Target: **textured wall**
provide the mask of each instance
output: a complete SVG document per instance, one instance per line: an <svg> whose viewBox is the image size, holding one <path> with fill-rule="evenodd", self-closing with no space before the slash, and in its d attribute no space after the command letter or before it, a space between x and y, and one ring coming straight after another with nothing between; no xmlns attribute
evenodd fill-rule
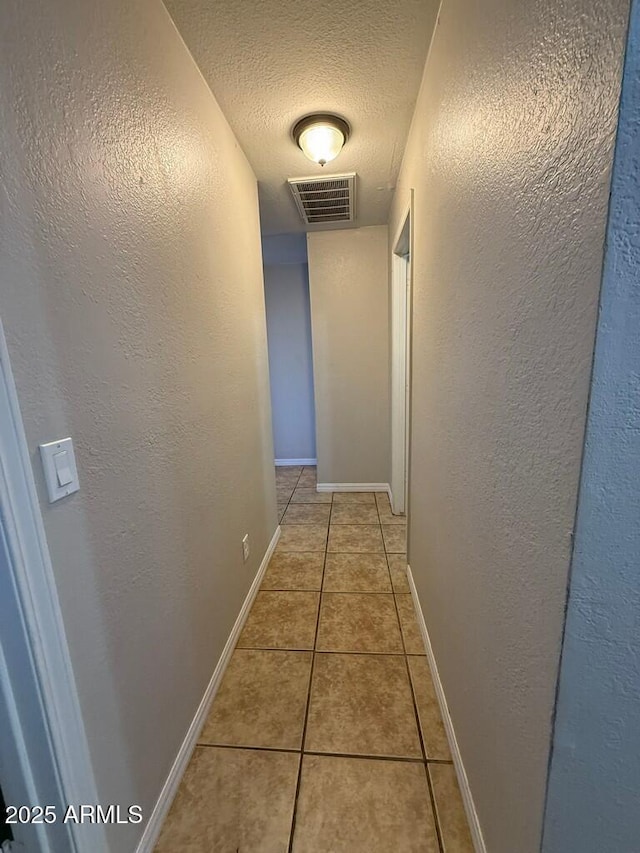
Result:
<svg viewBox="0 0 640 853"><path fill-rule="evenodd" d="M388 230L386 226L374 226L361 229L308 234L308 247L316 404L316 433L318 464L318 481L322 483L389 483L390 460L388 256Z"/></svg>
<svg viewBox="0 0 640 853"><path fill-rule="evenodd" d="M264 270L274 447L275 459L307 459L316 457L314 395L308 271L307 264L282 264L278 265L265 265Z"/></svg>
<svg viewBox="0 0 640 853"><path fill-rule="evenodd" d="M77 451L81 492L49 507L40 481L42 508L102 803L141 803L148 816L197 707L276 525L263 287L255 178L229 127L159 0L97 2L90 0L6 0L0 37L1 309L37 479L41 480L37 443L71 434ZM111 827L113 851L132 850L141 827ZM252 559L242 563L241 536L251 534Z"/></svg>
<svg viewBox="0 0 640 853"><path fill-rule="evenodd" d="M640 194L640 4L635 0L626 58L610 210L584 462L582 472L565 639L563 649L543 852L556 853L577 849L583 853L636 853L640 848L640 811L638 807L640 738L640 489Z"/></svg>
<svg viewBox="0 0 640 853"><path fill-rule="evenodd" d="M442 5L394 201L390 233L395 233L411 187L415 188L413 400L409 557L427 623L489 853L532 853L539 849L551 723L586 413L628 0L569 0L565 3L449 0Z"/></svg>

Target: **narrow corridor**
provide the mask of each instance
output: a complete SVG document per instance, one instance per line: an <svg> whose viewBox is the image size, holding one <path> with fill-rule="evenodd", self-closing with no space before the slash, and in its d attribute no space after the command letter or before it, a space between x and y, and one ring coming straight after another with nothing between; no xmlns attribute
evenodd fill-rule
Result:
<svg viewBox="0 0 640 853"><path fill-rule="evenodd" d="M473 848L406 577L406 525L403 518L393 516L386 493L317 493L315 468L276 468L281 536L157 845L157 853L179 850L230 853L324 853L340 851L441 853L472 853Z"/></svg>

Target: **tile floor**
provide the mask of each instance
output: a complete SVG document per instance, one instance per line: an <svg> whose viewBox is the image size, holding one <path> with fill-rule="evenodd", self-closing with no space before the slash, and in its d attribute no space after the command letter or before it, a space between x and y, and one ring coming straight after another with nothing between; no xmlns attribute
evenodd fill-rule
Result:
<svg viewBox="0 0 640 853"><path fill-rule="evenodd" d="M403 518L392 515L386 493L317 493L315 468L276 468L278 499L282 533L156 847L156 853L179 850L194 853L413 853L474 853L406 577L406 526Z"/></svg>

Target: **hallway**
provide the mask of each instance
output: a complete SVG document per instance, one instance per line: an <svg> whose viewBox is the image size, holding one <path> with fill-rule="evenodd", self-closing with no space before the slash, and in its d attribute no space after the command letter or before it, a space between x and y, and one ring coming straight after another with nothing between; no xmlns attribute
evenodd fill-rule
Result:
<svg viewBox="0 0 640 853"><path fill-rule="evenodd" d="M7 808L18 808L12 848L31 853L270 853L356 851L406 853L640 853L640 820L640 572L640 0L542 2L270 0L255 4L226 0L6 0L0 37L0 673L0 788ZM41 807L64 816L70 806L92 808L96 822L36 821ZM391 512L408 494L407 522Z"/></svg>
<svg viewBox="0 0 640 853"><path fill-rule="evenodd" d="M406 574L406 523L392 514L386 493L316 492L316 468L276 468L281 536L157 845L157 853L173 851L293 851L315 853L326 851L471 853L473 848L408 586Z"/></svg>

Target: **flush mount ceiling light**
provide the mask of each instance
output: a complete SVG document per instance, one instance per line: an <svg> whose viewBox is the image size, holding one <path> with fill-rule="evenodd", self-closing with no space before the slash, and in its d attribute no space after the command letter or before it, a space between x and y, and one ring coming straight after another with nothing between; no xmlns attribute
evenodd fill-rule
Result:
<svg viewBox="0 0 640 853"><path fill-rule="evenodd" d="M308 159L322 166L337 157L350 135L350 128L346 120L332 114L313 114L300 119L293 128L292 133L294 140Z"/></svg>

